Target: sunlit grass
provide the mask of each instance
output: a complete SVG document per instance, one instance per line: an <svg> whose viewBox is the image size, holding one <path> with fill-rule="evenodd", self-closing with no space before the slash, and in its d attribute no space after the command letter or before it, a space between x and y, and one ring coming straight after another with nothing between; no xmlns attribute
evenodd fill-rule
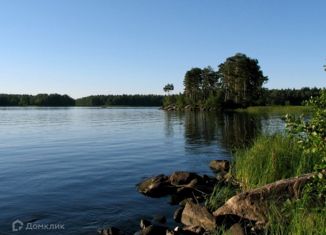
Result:
<svg viewBox="0 0 326 235"><path fill-rule="evenodd" d="M262 136L258 137L252 146L247 149L237 151L235 155L235 160L234 169L236 178L240 181L245 189L255 188L278 180L296 176L313 171L313 167L315 163L321 161L321 157L317 156L305 156L295 140L277 133L276 135L270 136Z"/></svg>

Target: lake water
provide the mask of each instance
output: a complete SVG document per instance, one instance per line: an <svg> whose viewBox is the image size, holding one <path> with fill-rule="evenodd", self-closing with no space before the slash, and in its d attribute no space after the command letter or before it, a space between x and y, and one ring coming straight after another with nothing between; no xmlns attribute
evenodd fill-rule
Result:
<svg viewBox="0 0 326 235"><path fill-rule="evenodd" d="M270 132L282 128L284 124L279 116L251 116L246 114L186 113L165 112L155 108L5 108L0 108L0 234L95 234L98 228L110 225L122 228L128 232L137 230L140 218L150 219L152 215L164 215L170 218L173 214L173 207L168 205L168 198L152 199L137 193L135 185L144 178L162 173L169 174L177 170L193 171L203 174L212 174L208 167L209 161L213 159L230 159L232 149L246 144L260 132ZM20 232L12 232L12 222L18 219L25 224L30 223L34 225L59 224L65 227L60 230L25 230L25 226Z"/></svg>

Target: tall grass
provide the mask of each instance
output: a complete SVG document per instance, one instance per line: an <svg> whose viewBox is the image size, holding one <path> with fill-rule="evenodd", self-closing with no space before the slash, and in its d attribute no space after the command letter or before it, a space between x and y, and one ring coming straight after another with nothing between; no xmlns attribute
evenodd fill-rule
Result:
<svg viewBox="0 0 326 235"><path fill-rule="evenodd" d="M215 186L213 191L209 198L206 201L206 206L210 211L214 211L223 205L226 201L237 193L237 188L230 183L225 184L218 184Z"/></svg>
<svg viewBox="0 0 326 235"><path fill-rule="evenodd" d="M317 156L306 156L296 141L288 137L281 134L277 134L272 136L262 136L258 137L252 146L247 149L237 151L235 155L235 162L234 167L235 175L242 185L244 189L249 189L261 186L278 180L295 176L313 171L313 167L315 163L321 161L321 157Z"/></svg>
<svg viewBox="0 0 326 235"><path fill-rule="evenodd" d="M305 199L301 199L296 201L291 202L289 201L284 204L282 210L280 210L280 205L275 204L270 206L269 215L269 224L264 232L266 235L270 234L281 235L285 234L308 235L326 235L326 211L325 207L312 207L310 202L305 201Z"/></svg>

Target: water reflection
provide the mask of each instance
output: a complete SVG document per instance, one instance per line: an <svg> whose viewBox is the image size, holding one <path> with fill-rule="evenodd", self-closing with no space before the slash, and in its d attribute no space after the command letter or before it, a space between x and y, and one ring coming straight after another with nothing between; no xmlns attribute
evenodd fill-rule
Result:
<svg viewBox="0 0 326 235"><path fill-rule="evenodd" d="M221 130L220 143L223 147L230 148L236 148L245 146L249 144L262 130L262 124L261 120L265 118L261 116L256 116L250 115L246 113L232 113L228 112L230 113L225 113L221 115L221 120L219 128Z"/></svg>
<svg viewBox="0 0 326 235"><path fill-rule="evenodd" d="M248 145L254 139L263 131L283 128L282 127L283 123L280 116L257 115L253 115L246 113L224 112L226 113L202 112L181 112L177 113L173 112L165 112L165 123L166 127L165 130L167 136L173 136L175 130L176 124L182 125L184 130L184 135L187 148L196 146L211 145L215 143L220 147L230 150Z"/></svg>

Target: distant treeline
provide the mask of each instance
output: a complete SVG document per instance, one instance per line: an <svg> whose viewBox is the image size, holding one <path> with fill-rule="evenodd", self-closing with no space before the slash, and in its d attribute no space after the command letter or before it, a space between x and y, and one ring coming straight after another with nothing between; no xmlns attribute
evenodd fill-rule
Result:
<svg viewBox="0 0 326 235"><path fill-rule="evenodd" d="M265 89L261 98L259 101L261 106L262 105L302 105L304 101L308 100L312 97L316 97L320 95L321 89L319 88L314 87L316 88L303 87L305 88L297 89L271 89L269 90Z"/></svg>
<svg viewBox="0 0 326 235"><path fill-rule="evenodd" d="M163 102L163 96L161 95L97 95L95 96L90 96L81 98L76 100L76 106L161 106Z"/></svg>
<svg viewBox="0 0 326 235"><path fill-rule="evenodd" d="M76 100L67 95L51 94L39 94L34 96L32 95L0 94L0 106L161 106L163 102L163 97L165 96L159 95L101 95L84 97Z"/></svg>
<svg viewBox="0 0 326 235"><path fill-rule="evenodd" d="M162 106L164 97L161 95L102 95L90 96L77 99L76 100L67 95L51 94L23 95L0 94L0 106ZM302 105L303 101L307 100L311 97L317 97L320 93L321 88L310 88L306 87L299 89L263 89L262 94L255 102L256 105ZM178 95L173 95L165 96L172 103L177 103L181 100L185 100L186 98L183 93Z"/></svg>
<svg viewBox="0 0 326 235"><path fill-rule="evenodd" d="M74 106L75 104L75 100L67 95L51 94L39 94L34 96L32 95L20 95L12 94L14 95L6 94L0 94L0 106Z"/></svg>

